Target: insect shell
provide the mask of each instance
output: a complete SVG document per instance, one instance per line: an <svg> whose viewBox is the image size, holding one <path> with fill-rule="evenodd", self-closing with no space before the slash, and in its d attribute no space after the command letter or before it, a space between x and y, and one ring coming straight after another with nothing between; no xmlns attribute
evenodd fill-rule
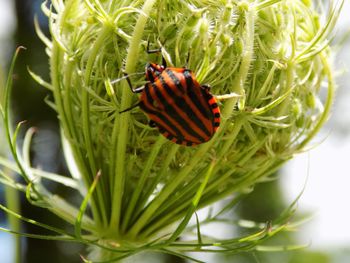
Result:
<svg viewBox="0 0 350 263"><path fill-rule="evenodd" d="M158 128L159 132L169 140L177 144L188 146L194 146L209 141L213 136L217 130L220 124L220 111L216 100L213 95L209 92L209 87L204 85L199 84L191 70L183 68L168 67L154 63L147 63L145 71L147 83L143 86L138 88L133 89L129 78L127 78L130 87L133 92L141 94L139 103L137 105L143 110L150 120L150 126ZM121 112L129 110L130 108Z"/></svg>

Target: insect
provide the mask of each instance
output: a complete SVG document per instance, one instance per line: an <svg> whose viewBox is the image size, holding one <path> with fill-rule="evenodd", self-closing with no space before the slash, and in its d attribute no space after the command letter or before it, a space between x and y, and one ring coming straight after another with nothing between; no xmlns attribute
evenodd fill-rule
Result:
<svg viewBox="0 0 350 263"><path fill-rule="evenodd" d="M140 99L137 104L120 112L120 113L128 111L137 106L141 108L150 120L150 126L158 128L159 132L169 140L177 144L188 146L194 146L209 141L213 136L219 127L220 123L220 111L215 97L211 94L207 85L200 85L192 71L186 68L167 67L164 57L162 64L151 63L147 63L145 69L145 76L147 83L141 87L133 88L130 80L126 72L126 78L133 93L140 93Z"/></svg>

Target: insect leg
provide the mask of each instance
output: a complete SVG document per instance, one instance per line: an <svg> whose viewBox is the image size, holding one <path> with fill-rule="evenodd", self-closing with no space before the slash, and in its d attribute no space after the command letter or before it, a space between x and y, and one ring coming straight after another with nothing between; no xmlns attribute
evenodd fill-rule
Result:
<svg viewBox="0 0 350 263"><path fill-rule="evenodd" d="M162 48L161 47L157 49L153 49L151 50L149 46L149 42L147 42L147 47L146 52L149 54L157 53L161 53ZM165 69L167 67L167 63L163 55L164 54L160 54L162 55L162 65Z"/></svg>
<svg viewBox="0 0 350 263"><path fill-rule="evenodd" d="M128 73L124 72L123 71L125 78L126 76L126 79L130 88L133 93L138 93L142 92L142 91L145 87L145 85L138 87L135 88L133 87L130 79Z"/></svg>
<svg viewBox="0 0 350 263"><path fill-rule="evenodd" d="M153 128L157 127L156 121L155 123L153 120L150 120L148 124L149 126Z"/></svg>
<svg viewBox="0 0 350 263"><path fill-rule="evenodd" d="M147 44L146 51L148 54L159 53L161 52L161 48L156 49L152 49L151 51L149 42L148 40Z"/></svg>
<svg viewBox="0 0 350 263"><path fill-rule="evenodd" d="M206 90L209 91L210 91L211 87L209 86L211 85L205 84L200 87Z"/></svg>
<svg viewBox="0 0 350 263"><path fill-rule="evenodd" d="M137 104L132 105L132 106L125 109L121 111L119 111L119 113L123 113L131 110L134 108L138 107L140 104L140 102L135 103Z"/></svg>

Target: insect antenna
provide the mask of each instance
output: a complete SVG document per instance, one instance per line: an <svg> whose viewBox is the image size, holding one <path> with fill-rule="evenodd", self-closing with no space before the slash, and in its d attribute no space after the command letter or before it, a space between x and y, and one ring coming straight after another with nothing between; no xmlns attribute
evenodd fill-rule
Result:
<svg viewBox="0 0 350 263"><path fill-rule="evenodd" d="M124 76L117 79L112 80L110 83L113 84L120 82L122 80L126 79L131 76L139 75L143 75L146 73L142 72L136 72L132 73L125 75Z"/></svg>

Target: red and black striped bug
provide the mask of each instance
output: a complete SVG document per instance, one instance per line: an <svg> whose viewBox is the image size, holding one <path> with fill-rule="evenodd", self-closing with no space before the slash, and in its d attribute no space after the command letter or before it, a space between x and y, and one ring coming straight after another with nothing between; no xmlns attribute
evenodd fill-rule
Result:
<svg viewBox="0 0 350 263"><path fill-rule="evenodd" d="M133 93L141 93L140 101L135 105L120 112L120 113L128 111L137 106L139 106L146 114L150 120L150 126L158 128L159 132L168 139L177 144L188 146L194 146L209 141L213 136L217 130L220 124L220 111L216 100L209 90L209 86L199 84L195 76L191 70L186 68L167 67L164 57L161 65L154 63L146 63L145 76L147 82L144 86L133 88L130 80L126 72L126 78Z"/></svg>

